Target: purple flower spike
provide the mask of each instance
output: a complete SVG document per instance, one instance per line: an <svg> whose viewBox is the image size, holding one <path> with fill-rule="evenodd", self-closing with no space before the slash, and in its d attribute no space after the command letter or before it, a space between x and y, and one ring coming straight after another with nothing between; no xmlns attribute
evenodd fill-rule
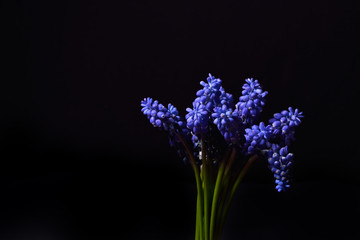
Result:
<svg viewBox="0 0 360 240"><path fill-rule="evenodd" d="M199 102L205 106L206 110L211 111L213 107L217 106L220 102L221 90L220 92L221 84L221 80L216 78L210 74L209 75L208 79L207 77L207 82L201 81L200 83L203 87L203 89L199 90L196 94L198 98L196 98L194 102Z"/></svg>
<svg viewBox="0 0 360 240"><path fill-rule="evenodd" d="M142 110L143 114L147 116L151 124L155 127L157 127L167 131L169 130L173 131L178 130L183 128L183 122L180 117L176 108L172 104L168 104L168 108L167 108L158 102L157 100L153 101L153 99L148 97L141 101Z"/></svg>
<svg viewBox="0 0 360 240"><path fill-rule="evenodd" d="M279 113L275 113L273 118L270 119L269 122L271 124L272 130L272 134L275 136L280 137L285 144L288 145L293 141L295 140L294 133L295 131L295 127L299 126L303 117L302 112L301 112L297 109L294 111L292 107L289 107L288 110L284 110Z"/></svg>
<svg viewBox="0 0 360 240"><path fill-rule="evenodd" d="M203 133L203 134L207 132L208 123L209 119L208 112L205 105L204 105L199 102L193 102L193 109L189 108L186 109L187 112L188 110L188 114L186 115L187 125L188 128L193 131L193 133L197 135L201 133Z"/></svg>
<svg viewBox="0 0 360 240"><path fill-rule="evenodd" d="M241 117L244 123L248 125L254 122L262 111L262 108L265 104L265 96L266 96L268 92L267 91L263 92L261 87L257 80L254 80L251 78L245 80L246 82L243 86L242 96L239 98L239 102L236 105L236 109Z"/></svg>
<svg viewBox="0 0 360 240"><path fill-rule="evenodd" d="M242 129L241 124L242 124L240 119L239 119L238 115L234 114L234 113L231 108L228 108L225 104L221 106L223 107L218 107L214 108L212 115L211 115L213 119L213 122L224 137L225 141L229 143L237 144L240 140L241 138L241 134L240 130Z"/></svg>
<svg viewBox="0 0 360 240"><path fill-rule="evenodd" d="M268 151L268 162L270 170L273 172L275 179L276 187L275 187L279 192L284 191L290 187L290 173L289 173L293 164L293 155L292 153L288 153L288 147L286 146L280 149L278 144L273 144L271 150Z"/></svg>
<svg viewBox="0 0 360 240"><path fill-rule="evenodd" d="M245 147L246 154L250 155L255 153L255 151L260 151L266 148L269 144L269 140L271 139L272 135L271 131L271 127L270 125L264 126L266 125L262 122L258 125L254 125L250 128L246 128L245 131L245 144L244 149Z"/></svg>

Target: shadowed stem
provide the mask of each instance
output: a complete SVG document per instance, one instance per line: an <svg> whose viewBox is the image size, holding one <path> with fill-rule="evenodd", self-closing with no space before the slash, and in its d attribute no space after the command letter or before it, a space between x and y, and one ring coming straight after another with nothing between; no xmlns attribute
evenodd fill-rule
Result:
<svg viewBox="0 0 360 240"><path fill-rule="evenodd" d="M196 223L195 236L195 240L202 240L202 234L200 226L202 223L201 224L202 218L202 216L200 212L202 208L201 202L200 199L200 195L203 194L198 192L197 195L197 199L196 216Z"/></svg>
<svg viewBox="0 0 360 240"><path fill-rule="evenodd" d="M241 181L252 164L258 157L257 155L250 157L235 180L232 185L230 179L231 171L231 167L234 161L236 154L235 148L232 149L231 155L228 162L226 160L229 155L229 152L226 153L223 160L220 164L217 174L215 184L212 178L212 164L208 158L203 139L201 142L201 152L202 166L201 170L196 163L195 158L189 146L180 134L176 134L178 138L184 146L191 164L193 168L195 176L197 188L196 229L195 234L195 240L215 240L220 239L220 235L222 231L229 208L235 193Z"/></svg>
<svg viewBox="0 0 360 240"><path fill-rule="evenodd" d="M219 226L218 221L219 217L221 213L221 207L223 204L221 196L221 194L227 186L224 183L224 179L230 170L230 168L235 158L236 154L236 149L232 147L231 151L231 155L229 159L229 161L226 161L229 155L230 151L230 149L226 152L222 161L219 168L217 175L214 191L212 203L211 215L210 228L210 240L213 240L216 234L216 231L219 231L218 226Z"/></svg>
<svg viewBox="0 0 360 240"><path fill-rule="evenodd" d="M222 216L220 220L220 224L219 229L221 231L222 227L223 228L228 211L235 193L241 181L244 177L250 167L253 163L258 157L258 155L254 155L247 161L245 165L242 169L240 173L236 179L233 186L232 186L230 194L227 202L226 202L224 210L222 212ZM220 232L217 234L220 236Z"/></svg>
<svg viewBox="0 0 360 240"><path fill-rule="evenodd" d="M196 221L196 225L195 238L200 240L202 239L203 231L202 217L203 215L203 208L200 206L203 206L204 199L203 198L203 193L202 189L200 176L199 169L197 165L193 154L190 148L187 143L180 134L177 134L178 139L180 140L183 145L184 146L189 158L194 171L197 188L197 194L198 192L197 201L197 211L196 216L197 214Z"/></svg>
<svg viewBox="0 0 360 240"><path fill-rule="evenodd" d="M211 214L210 227L210 240L213 240L214 236L215 226L215 220L218 213L217 210L219 209L217 209L219 194L221 190L222 182L222 178L224 171L225 165L225 161L223 161L220 165L217 176L214 192L212 202Z"/></svg>
<svg viewBox="0 0 360 240"><path fill-rule="evenodd" d="M203 177L203 181L204 189L203 187L204 193L204 234L205 240L210 240L209 235L210 215L210 208L212 197L212 193L213 189L211 179L211 165L212 163L208 161L212 161L206 157L208 157L206 152L205 143L202 136L201 141L201 156L203 165L202 169L204 178Z"/></svg>
<svg viewBox="0 0 360 240"><path fill-rule="evenodd" d="M232 149L232 152L228 163L225 170L225 175L229 175L228 174L234 161L236 154L236 149L234 146Z"/></svg>

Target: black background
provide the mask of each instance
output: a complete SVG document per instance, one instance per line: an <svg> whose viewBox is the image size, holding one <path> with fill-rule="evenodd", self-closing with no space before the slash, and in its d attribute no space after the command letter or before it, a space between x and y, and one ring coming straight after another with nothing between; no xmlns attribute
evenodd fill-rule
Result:
<svg viewBox="0 0 360 240"><path fill-rule="evenodd" d="M224 239L327 239L336 236L346 239L354 239L360 235L358 230L360 207L358 176L360 168L358 149L359 139L358 83L360 79L359 36L359 9L352 1L317 1L229 1L225 2L161 1L82 1L11 1L2 4L2 56L5 61L1 68L0 105L0 160L0 239L155 239L193 239L196 195L194 180L190 167L185 165L168 145L166 135L154 129L140 111L140 101L148 95L165 104L172 102L184 116L186 107L190 107L200 83L210 73L222 79L224 88L238 99L245 77L255 77L269 93L261 120L265 121L274 113L291 106L301 109L306 117L296 133L297 140L292 148L296 161L293 186L290 192L280 194L275 191L272 177L264 162L260 161L252 167L237 194L224 231Z"/></svg>

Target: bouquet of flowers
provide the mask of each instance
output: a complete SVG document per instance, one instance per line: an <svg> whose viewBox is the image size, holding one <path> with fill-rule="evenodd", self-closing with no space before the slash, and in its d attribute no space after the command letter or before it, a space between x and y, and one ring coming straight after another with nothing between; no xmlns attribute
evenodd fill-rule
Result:
<svg viewBox="0 0 360 240"><path fill-rule="evenodd" d="M201 81L202 88L197 92L191 108L186 109L187 113L184 119L180 117L177 109L170 103L167 107L149 97L141 101L142 111L147 117L153 126L167 132L170 145L176 149L180 157L186 162L190 164L194 171L197 189L196 227L195 232L195 240L219 240L227 214L235 192L248 169L254 161L260 157L267 159L269 168L274 175L277 192L285 191L290 187L291 177L291 171L293 164L293 153L289 153L289 146L294 140L295 127L299 126L304 115L297 109L289 108L273 115L267 123L261 122L257 124L257 120L265 104L265 97L269 92L263 91L258 81L251 78L245 80L242 92L238 102L234 105L233 96L225 91L221 85L222 81L209 74L207 82Z"/></svg>

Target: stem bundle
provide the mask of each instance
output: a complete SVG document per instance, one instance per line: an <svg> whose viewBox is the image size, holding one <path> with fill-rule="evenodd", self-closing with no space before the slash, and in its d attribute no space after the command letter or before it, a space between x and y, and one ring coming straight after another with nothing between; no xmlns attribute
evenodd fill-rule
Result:
<svg viewBox="0 0 360 240"><path fill-rule="evenodd" d="M202 165L198 166L192 153L188 145L179 134L179 138L185 148L195 175L197 190L196 226L195 233L195 240L219 240L222 232L227 214L235 193L240 183L251 165L259 157L256 155L248 159L240 172L233 171L232 167L236 156L236 148L231 148L231 155L227 152L217 168L215 167L206 152L205 143L202 141L201 157Z"/></svg>

